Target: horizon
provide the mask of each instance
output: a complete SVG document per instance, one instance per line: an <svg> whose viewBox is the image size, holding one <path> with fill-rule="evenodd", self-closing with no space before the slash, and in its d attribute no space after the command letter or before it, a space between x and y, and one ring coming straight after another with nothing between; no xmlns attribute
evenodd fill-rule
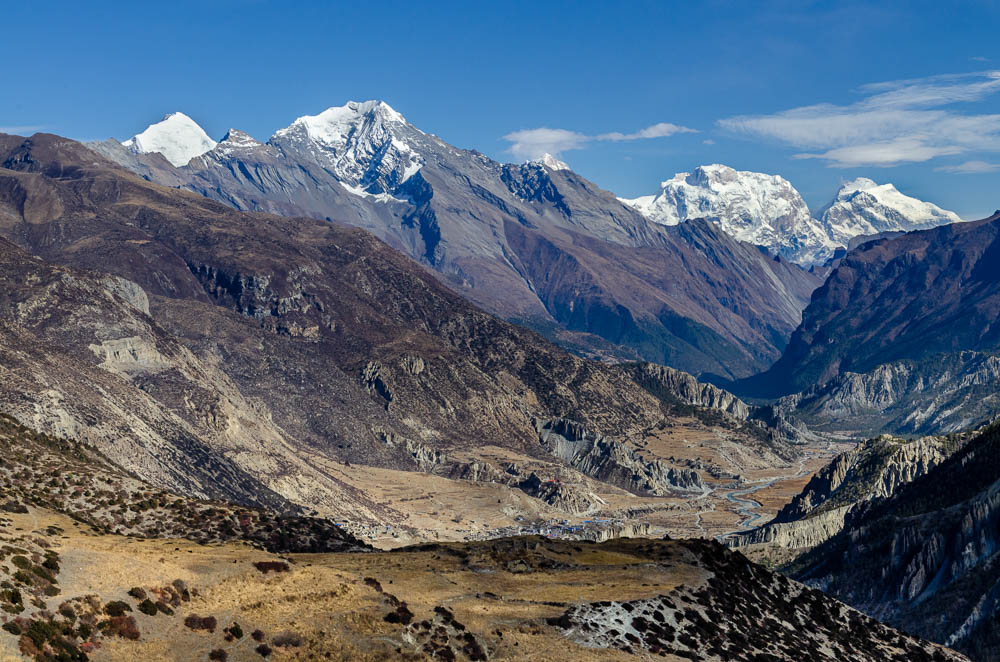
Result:
<svg viewBox="0 0 1000 662"><path fill-rule="evenodd" d="M45 131L80 140L128 139L170 112L184 112L217 141L231 127L262 141L294 120L355 99L383 99L417 127L463 149L476 149L498 161L519 163L547 151L596 184L627 199L656 193L661 182L708 163L782 176L800 192L812 211L828 204L842 183L865 177L959 214L965 220L988 217L1000 204L1000 116L989 112L1000 85L1000 64L988 36L1000 15L996 2L967 3L961 13L929 3L850 4L777 2L751 8L720 1L689 8L634 1L613 12L597 2L574 5L574 11L516 3L511 10L438 4L424 9L389 1L374 9L301 2L293 10L265 1L216 0L206 3L178 2L167 11L99 3L85 9L68 2L46 16L61 44L24 62L9 77L22 93L0 116L0 131L22 134ZM13 21L37 21L38 10L21 6L10 10ZM376 23L379 29L374 39L342 28ZM80 81L74 70L82 66L105 74L94 81ZM178 30L188 35L199 48L176 50ZM25 33L13 35L13 50L32 48ZM94 38L110 40L108 49L85 48ZM962 24L961 38L948 35L947 25ZM500 35L482 34L481 25L493 25ZM63 66L71 56L78 67Z"/></svg>

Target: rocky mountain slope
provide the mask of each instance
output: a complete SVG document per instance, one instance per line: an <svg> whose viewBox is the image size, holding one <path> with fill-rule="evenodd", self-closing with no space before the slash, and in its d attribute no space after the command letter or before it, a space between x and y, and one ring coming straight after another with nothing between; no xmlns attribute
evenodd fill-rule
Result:
<svg viewBox="0 0 1000 662"><path fill-rule="evenodd" d="M992 425L931 471L898 489L890 499L870 504L850 516L843 531L797 560L790 568L792 575L898 627L966 652L975 660L994 660L1000 653L1000 632L996 620L1000 566L997 555L1000 532L1000 473L1000 428Z"/></svg>
<svg viewBox="0 0 1000 662"><path fill-rule="evenodd" d="M540 502L533 509L588 510L595 482L648 467L648 485L613 480L622 495L687 489L689 456L656 465L667 457L637 452L639 441L677 419L673 409L683 401L690 416L690 393L667 397L636 381L631 369L578 359L531 332L474 309L418 265L365 232L324 221L239 212L198 195L159 187L110 164L71 140L43 135L0 140L0 234L19 244L0 242L0 280L11 284L0 297L5 378L0 388L2 410L43 430L93 444L130 471L165 488L253 505L291 509L382 525L400 525L404 515L371 493L374 484L357 478L376 471L378 483L394 473L427 472L448 480L495 484L504 499L514 490ZM794 453L782 440L721 411L734 403L722 393L709 390L719 408L716 442L735 445L767 465ZM540 429L560 419L615 442L591 447L580 467L546 447ZM537 474L563 476L559 489L539 485Z"/></svg>
<svg viewBox="0 0 1000 662"><path fill-rule="evenodd" d="M1000 358L993 352L959 351L932 355L919 361L906 359L883 364L865 373L846 372L838 375L822 386L814 386L801 393L781 398L774 407L781 417L795 425L804 424L809 430L857 436L885 433L909 435L937 434L958 432L992 417L1000 408Z"/></svg>
<svg viewBox="0 0 1000 662"><path fill-rule="evenodd" d="M579 351L666 363L694 374L711 373L733 378L761 370L777 358L819 278L783 260L776 260L703 222L670 228L649 221L610 194L553 161L504 166L474 151L460 150L406 122L398 112L381 102L351 103L294 121L263 144L234 128L215 147L177 169L157 154L136 155L112 140L91 147L151 181L191 190L239 209L338 221L366 229L397 249L431 267L447 285L484 309L527 325Z"/></svg>
<svg viewBox="0 0 1000 662"><path fill-rule="evenodd" d="M839 375L869 373L882 365L907 360L919 363L937 355L971 351L989 354L1000 346L1000 327L997 323L1000 294L1000 272L996 267L1000 253L1000 213L978 222L954 224L863 244L847 255L821 288L817 290L782 358L767 373L742 383L743 390L782 395L824 385Z"/></svg>
<svg viewBox="0 0 1000 662"><path fill-rule="evenodd" d="M927 473L949 457L971 438L983 432L979 430L950 435L926 437L910 440L885 435L859 443L855 448L839 455L825 467L813 475L800 494L782 508L771 522L752 530L730 536L726 541L730 546L741 547L765 545L799 550L816 546L840 532L851 513L871 501L889 498L904 485Z"/></svg>

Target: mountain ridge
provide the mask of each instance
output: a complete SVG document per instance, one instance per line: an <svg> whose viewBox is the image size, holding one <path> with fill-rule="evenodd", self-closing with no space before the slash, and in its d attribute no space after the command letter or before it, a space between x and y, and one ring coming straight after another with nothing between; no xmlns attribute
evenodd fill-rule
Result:
<svg viewBox="0 0 1000 662"><path fill-rule="evenodd" d="M819 277L722 235L669 228L653 223L570 170L534 163L522 165L500 164L474 151L458 149L415 128L384 104L370 102L328 109L327 134L317 128L321 141L310 139L305 125L321 121L310 119L276 133L268 143L226 141L179 169L144 155L126 153L113 143L93 144L95 150L152 181L193 191L240 209L341 221L368 230L397 249L433 268L452 289L494 314L523 323L569 346L597 355L671 363L691 373L743 376L763 368L777 357ZM568 272L556 279L530 262L537 257L540 241ZM666 284L670 273L685 272L693 260L709 275ZM742 302L736 291L752 292L753 303ZM634 258L624 247L642 249L644 257ZM718 253L724 254L729 264L718 263Z"/></svg>

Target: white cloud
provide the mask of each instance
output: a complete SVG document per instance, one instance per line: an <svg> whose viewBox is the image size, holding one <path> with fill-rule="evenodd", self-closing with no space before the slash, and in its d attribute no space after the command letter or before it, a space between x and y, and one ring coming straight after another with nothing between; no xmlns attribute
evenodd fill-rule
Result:
<svg viewBox="0 0 1000 662"><path fill-rule="evenodd" d="M725 129L759 138L776 140L798 148L815 151L797 154L795 158L815 158L824 160L832 167L881 166L888 167L904 163L923 162L940 156L979 151L1000 151L1000 114L964 114L943 106L955 103L977 101L1000 91L1000 71L987 71L978 73L879 83L862 88L869 96L854 104L843 106L824 104L796 108L765 116L740 116L721 120L717 123Z"/></svg>
<svg viewBox="0 0 1000 662"><path fill-rule="evenodd" d="M504 139L512 143L509 150L516 158L523 160L539 159L546 154L557 156L566 151L582 148L591 139L584 134L562 129L553 129L544 127L513 132L504 136Z"/></svg>
<svg viewBox="0 0 1000 662"><path fill-rule="evenodd" d="M523 160L531 160L538 159L547 154L558 156L563 152L583 148L593 141L607 141L618 142L668 137L680 133L693 133L697 130L665 122L661 122L632 133L612 132L592 136L564 129L556 129L544 127L513 132L502 137L512 144L507 150L517 158Z"/></svg>
<svg viewBox="0 0 1000 662"><path fill-rule="evenodd" d="M970 160L961 164L944 166L935 168L936 171L957 174L975 174L992 172L1000 170L1000 163L994 163L978 160Z"/></svg>
<svg viewBox="0 0 1000 662"><path fill-rule="evenodd" d="M715 143L715 141L711 139L706 139L701 142L706 145L714 145Z"/></svg>
<svg viewBox="0 0 1000 662"><path fill-rule="evenodd" d="M686 127L676 125L671 123L661 122L648 127L636 132L627 134L619 132L612 132L598 135L595 139L603 141L629 141L641 139L648 139L666 137L679 133L694 133L696 130Z"/></svg>

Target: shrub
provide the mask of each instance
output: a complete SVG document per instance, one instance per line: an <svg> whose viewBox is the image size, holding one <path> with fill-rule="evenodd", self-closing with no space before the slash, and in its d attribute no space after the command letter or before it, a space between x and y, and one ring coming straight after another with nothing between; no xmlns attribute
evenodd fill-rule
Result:
<svg viewBox="0 0 1000 662"><path fill-rule="evenodd" d="M240 639L245 635L241 627L238 623L234 622L230 627L224 630L228 636L234 639Z"/></svg>
<svg viewBox="0 0 1000 662"><path fill-rule="evenodd" d="M16 636L21 635L21 630L19 626L15 622L11 621L3 624L2 629Z"/></svg>
<svg viewBox="0 0 1000 662"><path fill-rule="evenodd" d="M169 616L174 614L174 610L162 600L160 600L155 603L157 610Z"/></svg>
<svg viewBox="0 0 1000 662"><path fill-rule="evenodd" d="M184 622L185 626L193 630L206 630L213 634L217 626L217 619L213 616L202 617L193 614L186 617Z"/></svg>
<svg viewBox="0 0 1000 662"><path fill-rule="evenodd" d="M104 606L104 612L111 617L121 617L127 612L133 612L132 607L123 601L113 601Z"/></svg>
<svg viewBox="0 0 1000 662"><path fill-rule="evenodd" d="M303 645L304 641L301 635L290 631L285 631L274 636L272 640L272 644L277 647L287 648L294 647L298 647Z"/></svg>
<svg viewBox="0 0 1000 662"><path fill-rule="evenodd" d="M259 629L255 629L251 634L251 636L255 641L259 642L263 641L265 636L263 632Z"/></svg>
<svg viewBox="0 0 1000 662"><path fill-rule="evenodd" d="M136 622L133 616L119 616L111 618L107 627L108 634L115 635L130 640L139 640L140 634Z"/></svg>
<svg viewBox="0 0 1000 662"><path fill-rule="evenodd" d="M27 558L23 556L18 555L12 557L11 561L15 567L23 570L27 570L31 568L32 564Z"/></svg>
<svg viewBox="0 0 1000 662"><path fill-rule="evenodd" d="M156 603L151 600L147 598L138 604L138 608L141 613L151 616L155 616L158 612L158 608Z"/></svg>
<svg viewBox="0 0 1000 662"><path fill-rule="evenodd" d="M256 569L265 574L272 571L277 572L286 572L290 569L287 563L279 561L260 561L253 564Z"/></svg>
<svg viewBox="0 0 1000 662"><path fill-rule="evenodd" d="M209 654L209 659L215 661L220 662L224 662L227 660L228 656L227 652L222 649L213 649Z"/></svg>
<svg viewBox="0 0 1000 662"><path fill-rule="evenodd" d="M264 644L260 644L254 649L260 656L265 657L271 656L272 650L268 645Z"/></svg>
<svg viewBox="0 0 1000 662"><path fill-rule="evenodd" d="M139 587L133 587L128 591L128 595L132 597L138 601L142 601L147 599L147 594L145 590Z"/></svg>

